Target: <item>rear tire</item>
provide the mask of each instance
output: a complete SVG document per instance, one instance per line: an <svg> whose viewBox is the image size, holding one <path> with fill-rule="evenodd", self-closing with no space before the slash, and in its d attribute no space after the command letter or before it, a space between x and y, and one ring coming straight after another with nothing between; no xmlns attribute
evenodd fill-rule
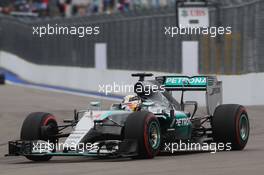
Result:
<svg viewBox="0 0 264 175"><path fill-rule="evenodd" d="M225 105L221 105L216 108L212 120L212 131L214 141L219 143L220 142L227 144L227 143L231 143L232 150L243 150L247 143L249 137L250 127L249 122L248 115L245 108L243 106L234 104L227 104Z"/></svg>
<svg viewBox="0 0 264 175"><path fill-rule="evenodd" d="M151 158L155 157L158 153L160 148L161 142L161 134L159 122L157 118L156 118L154 114L146 111L139 111L133 113L129 115L126 121L125 126L124 135L125 133L125 139L136 140L138 145L138 156L132 158Z"/></svg>
<svg viewBox="0 0 264 175"><path fill-rule="evenodd" d="M36 112L28 115L26 119L24 120L21 131L21 135L20 136L21 140L42 140L49 141L55 144L56 140L51 138L50 136L58 133L58 128L57 123L55 118L52 114L40 112ZM50 160L53 156L49 156L43 155L45 156L26 156L27 159L34 161L46 161ZM48 131L46 130L43 131L41 128L44 126L47 126L51 128Z"/></svg>

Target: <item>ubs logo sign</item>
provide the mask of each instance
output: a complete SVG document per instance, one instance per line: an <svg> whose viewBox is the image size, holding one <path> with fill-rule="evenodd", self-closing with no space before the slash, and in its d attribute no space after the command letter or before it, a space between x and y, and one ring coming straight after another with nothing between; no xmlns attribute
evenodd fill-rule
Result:
<svg viewBox="0 0 264 175"><path fill-rule="evenodd" d="M194 17L199 17L206 16L207 14L207 13L204 9L194 8L190 8L186 9L182 9L181 12L181 16L184 17L189 17L187 16Z"/></svg>

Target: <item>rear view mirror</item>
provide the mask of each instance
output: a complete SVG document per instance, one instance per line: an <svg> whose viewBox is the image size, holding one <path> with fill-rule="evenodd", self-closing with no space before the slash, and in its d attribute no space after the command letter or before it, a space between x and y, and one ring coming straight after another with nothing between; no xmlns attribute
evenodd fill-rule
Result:
<svg viewBox="0 0 264 175"><path fill-rule="evenodd" d="M96 101L97 102L91 102L90 105L94 107L100 107L101 103Z"/></svg>
<svg viewBox="0 0 264 175"><path fill-rule="evenodd" d="M110 109L113 110L120 110L121 108L121 104L119 103L116 103L112 104Z"/></svg>
<svg viewBox="0 0 264 175"><path fill-rule="evenodd" d="M90 102L90 105L91 107L96 109L99 110L101 109L101 103L97 101L93 101L95 102Z"/></svg>

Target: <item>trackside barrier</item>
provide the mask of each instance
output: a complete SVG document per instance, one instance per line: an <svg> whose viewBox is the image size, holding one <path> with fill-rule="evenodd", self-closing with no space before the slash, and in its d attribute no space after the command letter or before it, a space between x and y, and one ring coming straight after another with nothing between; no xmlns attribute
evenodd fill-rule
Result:
<svg viewBox="0 0 264 175"><path fill-rule="evenodd" d="M59 66L42 66L30 63L22 59L15 55L1 51L0 54L0 66L15 73L26 80L36 83L59 86L84 90L99 91L99 85L113 85L114 82L120 84L134 84L137 80L130 75L138 71L107 70L100 70L92 68L67 67ZM223 81L223 103L238 103L244 105L264 105L264 94L261 92L264 88L264 73L250 73L252 74L218 76L219 80ZM186 99L197 100L201 106L205 105L204 95L200 93L192 92L186 94ZM153 72L155 76L170 75L176 75L172 74L157 72ZM127 93L121 93L124 95Z"/></svg>

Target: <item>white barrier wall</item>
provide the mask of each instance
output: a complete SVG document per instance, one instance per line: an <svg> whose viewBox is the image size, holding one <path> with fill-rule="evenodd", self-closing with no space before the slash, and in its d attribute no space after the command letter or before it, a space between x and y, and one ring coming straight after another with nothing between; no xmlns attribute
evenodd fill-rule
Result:
<svg viewBox="0 0 264 175"><path fill-rule="evenodd" d="M99 91L99 85L113 85L114 82L120 85L130 84L134 84L138 79L130 77L131 73L135 73L136 71L107 70L100 70L88 68L71 67L51 66L42 66L30 63L12 54L6 52L0 51L0 66L18 75L25 80L32 82L66 87L78 89L85 90ZM218 79L223 81L223 91L224 103L238 103L244 105L264 105L264 94L262 90L264 89L264 73L253 73L251 74L240 75L232 76L218 76ZM201 92L197 93L191 92L186 94L186 100L197 100L201 106L205 104L204 96ZM164 75L168 75L168 73L152 72L156 76Z"/></svg>

